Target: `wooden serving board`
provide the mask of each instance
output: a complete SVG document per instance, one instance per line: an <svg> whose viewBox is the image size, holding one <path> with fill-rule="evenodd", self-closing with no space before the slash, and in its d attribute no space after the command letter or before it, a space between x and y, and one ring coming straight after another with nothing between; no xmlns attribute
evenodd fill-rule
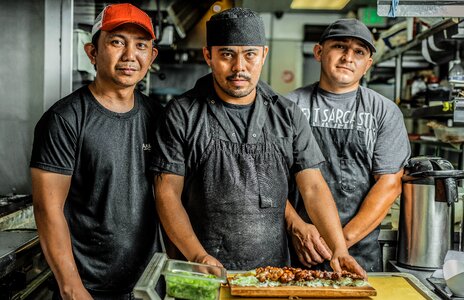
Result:
<svg viewBox="0 0 464 300"><path fill-rule="evenodd" d="M338 288L330 287L305 287L291 286L269 287L247 287L232 285L229 284L230 289L230 293L232 296L247 297L257 297L262 298L267 297L286 298L293 297L316 298L336 298L334 297L353 298L368 297L377 295L376 291L372 286L356 287L342 287Z"/></svg>

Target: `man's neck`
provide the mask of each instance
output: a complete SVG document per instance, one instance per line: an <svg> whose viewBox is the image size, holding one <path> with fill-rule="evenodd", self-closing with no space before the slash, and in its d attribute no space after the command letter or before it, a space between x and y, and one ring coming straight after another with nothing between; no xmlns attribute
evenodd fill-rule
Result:
<svg viewBox="0 0 464 300"><path fill-rule="evenodd" d="M116 89L113 87L109 88L100 82L101 81L96 80L89 85L89 88L93 95L99 103L107 109L114 112L119 113L124 113L130 111L134 106L134 91L135 87Z"/></svg>
<svg viewBox="0 0 464 300"><path fill-rule="evenodd" d="M359 85L359 83L353 85L345 86L330 84L323 80L322 79L319 83L319 87L324 90L335 94L342 94L354 91L358 89Z"/></svg>

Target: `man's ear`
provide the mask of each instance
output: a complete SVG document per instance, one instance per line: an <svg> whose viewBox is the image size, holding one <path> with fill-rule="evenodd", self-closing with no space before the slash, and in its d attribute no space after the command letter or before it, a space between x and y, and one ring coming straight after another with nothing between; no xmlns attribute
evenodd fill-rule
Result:
<svg viewBox="0 0 464 300"><path fill-rule="evenodd" d="M158 48L157 50L154 46L153 48L152 51L153 56L152 54L152 59L150 65L153 64L154 61L158 54Z"/></svg>
<svg viewBox="0 0 464 300"><path fill-rule="evenodd" d="M313 54L316 60L319 61L321 60L322 46L318 43L314 46L313 50Z"/></svg>
<svg viewBox="0 0 464 300"><path fill-rule="evenodd" d="M365 67L364 74L365 75L371 66L373 62L373 58L371 57L370 57L367 62Z"/></svg>
<svg viewBox="0 0 464 300"><path fill-rule="evenodd" d="M203 55L205 60L209 67L211 64L211 53L208 49L207 47L203 47Z"/></svg>
<svg viewBox="0 0 464 300"><path fill-rule="evenodd" d="M96 64L96 60L97 50L95 46L91 43L86 43L84 46L84 50L89 58L91 63L95 65Z"/></svg>
<svg viewBox="0 0 464 300"><path fill-rule="evenodd" d="M263 58L262 63L264 64L266 58L269 51L269 47L268 46L264 46L263 49Z"/></svg>

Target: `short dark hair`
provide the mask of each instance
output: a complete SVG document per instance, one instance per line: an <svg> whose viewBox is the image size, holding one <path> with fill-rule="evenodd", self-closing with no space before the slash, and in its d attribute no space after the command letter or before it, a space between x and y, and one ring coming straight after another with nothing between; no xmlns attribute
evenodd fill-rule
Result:
<svg viewBox="0 0 464 300"><path fill-rule="evenodd" d="M98 51L98 42L101 34L101 30L100 30L94 34L92 38L91 42L94 46L95 50ZM97 71L97 67L95 63L94 67L95 71Z"/></svg>
<svg viewBox="0 0 464 300"><path fill-rule="evenodd" d="M98 44L99 38L101 34L101 30L100 30L94 34L92 38L91 42L94 46L97 51L98 49Z"/></svg>

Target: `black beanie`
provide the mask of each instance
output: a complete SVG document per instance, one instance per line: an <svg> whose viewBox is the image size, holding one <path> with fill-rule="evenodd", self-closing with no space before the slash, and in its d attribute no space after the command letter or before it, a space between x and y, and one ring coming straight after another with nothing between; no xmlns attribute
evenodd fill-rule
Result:
<svg viewBox="0 0 464 300"><path fill-rule="evenodd" d="M206 24L207 30L207 46L260 46L266 45L266 41L263 21L259 15L250 9L246 8L235 7L221 12L212 16Z"/></svg>

